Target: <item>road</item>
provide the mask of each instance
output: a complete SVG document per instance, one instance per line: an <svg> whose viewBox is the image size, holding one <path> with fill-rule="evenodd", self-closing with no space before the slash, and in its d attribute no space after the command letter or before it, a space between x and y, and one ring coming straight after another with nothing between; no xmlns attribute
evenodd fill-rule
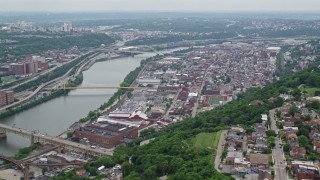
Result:
<svg viewBox="0 0 320 180"><path fill-rule="evenodd" d="M10 162L14 164L19 167L21 171L22 171L24 175L24 179L26 180L30 180L29 173L29 166L22 161L13 159L13 158L8 157L1 154L0 155L0 159L3 160Z"/></svg>
<svg viewBox="0 0 320 180"><path fill-rule="evenodd" d="M288 180L289 179L286 170L287 163L286 163L283 150L281 146L280 147L281 139L277 136L275 141L276 145L274 149L272 150L272 154L274 161L275 176L274 179L284 180ZM275 131L278 135L279 130L277 126L276 127L275 109L269 111L269 116L271 120L271 129Z"/></svg>
<svg viewBox="0 0 320 180"><path fill-rule="evenodd" d="M0 112L5 111L5 110L19 105L26 102L30 99L34 97L39 91L47 85L47 83L40 85L38 88L29 95L21 100L17 102L15 102L6 106L4 106L0 108Z"/></svg>
<svg viewBox="0 0 320 180"><path fill-rule="evenodd" d="M54 67L50 69L44 71L40 73L35 75L29 79L18 84L10 87L5 90L12 90L17 87L24 84L37 79L41 76L50 73L56 69L60 67L61 66L58 66ZM82 56L84 56L92 52L93 51L88 51L90 52L87 52L78 56L79 57L76 57L73 59L65 63L66 64L68 64L76 60ZM62 65L64 65L63 63Z"/></svg>
<svg viewBox="0 0 320 180"><path fill-rule="evenodd" d="M227 132L227 130L223 130L221 133L219 142L217 147L215 159L215 169L220 172L219 166L221 161L221 156L224 149L225 143L226 143L225 139L227 135L228 130Z"/></svg>
<svg viewBox="0 0 320 180"><path fill-rule="evenodd" d="M165 119L168 119L169 118L169 114L172 109L174 108L175 102L177 102L178 97L180 92L181 92L181 88L180 87L174 98L172 102L173 102L169 108L166 112L164 116Z"/></svg>
<svg viewBox="0 0 320 180"><path fill-rule="evenodd" d="M24 162L25 160L25 162L40 156L41 155L42 155L48 152L55 150L61 146L54 146L49 148L48 148L35 153L32 155L22 159Z"/></svg>
<svg viewBox="0 0 320 180"><path fill-rule="evenodd" d="M19 105L28 101L32 98L45 87L53 83L56 83L66 79L71 71L72 71L72 67L71 69L64 74L64 75L52 80L42 84L43 85L38 86L38 88L29 95L28 96L24 98L19 101L13 103L6 106L4 106L0 108L0 112L5 111L5 110ZM86 56L89 53L91 53L91 51L85 54ZM73 59L72 61L74 61Z"/></svg>
<svg viewBox="0 0 320 180"><path fill-rule="evenodd" d="M197 100L194 105L192 112L192 117L195 117L197 113L198 105L199 107L199 102L201 97L201 93L203 88L205 85L205 81L206 77L209 67L207 67L203 76L203 80L200 87L197 98Z"/></svg>
<svg viewBox="0 0 320 180"><path fill-rule="evenodd" d="M29 79L26 80L22 82L10 87L4 90L12 90L19 86L20 86L31 81L35 80L39 78L39 76L48 74L49 73L56 69L58 67L53 67L53 68L46 70L40 73L35 75Z"/></svg>

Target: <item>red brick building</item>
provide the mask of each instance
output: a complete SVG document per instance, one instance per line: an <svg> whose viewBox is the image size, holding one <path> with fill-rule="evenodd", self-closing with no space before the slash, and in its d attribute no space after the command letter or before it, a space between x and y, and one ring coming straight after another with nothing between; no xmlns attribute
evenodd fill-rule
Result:
<svg viewBox="0 0 320 180"><path fill-rule="evenodd" d="M37 62L38 64L38 68L42 71L49 69L49 64L46 62L39 61Z"/></svg>
<svg viewBox="0 0 320 180"><path fill-rule="evenodd" d="M26 70L26 74L33 74L38 72L38 63L36 62L29 62L25 63Z"/></svg>
<svg viewBox="0 0 320 180"><path fill-rule="evenodd" d="M121 144L125 144L129 142L130 142L138 137L138 133L139 127L129 127L124 125L116 124L108 124L100 126L101 125L95 125L91 124L87 126L86 126L75 131L74 136L80 139L86 138L89 140L90 144L93 144L103 146L108 148L112 148L117 146Z"/></svg>
<svg viewBox="0 0 320 180"><path fill-rule="evenodd" d="M6 92L4 91L0 91L0 106L2 106L6 105Z"/></svg>
<svg viewBox="0 0 320 180"><path fill-rule="evenodd" d="M26 73L26 68L25 64L10 64L10 68L13 74L16 75L25 75Z"/></svg>
<svg viewBox="0 0 320 180"><path fill-rule="evenodd" d="M0 93L0 106L4 106L10 104L14 102L14 92L12 91L7 91L1 90Z"/></svg>

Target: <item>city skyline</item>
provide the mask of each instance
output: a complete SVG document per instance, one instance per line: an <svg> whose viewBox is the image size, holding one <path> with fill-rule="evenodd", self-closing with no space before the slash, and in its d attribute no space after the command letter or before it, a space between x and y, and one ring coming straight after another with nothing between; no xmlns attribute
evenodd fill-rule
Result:
<svg viewBox="0 0 320 180"><path fill-rule="evenodd" d="M197 12L232 11L315 11L320 10L320 2L316 0L307 0L303 1L297 0L283 0L279 1L275 0L229 0L225 1L215 0L196 0L198 1L190 0L107 0L109 1L101 0L40 0L0 0L0 11L4 12L9 11L39 11L37 12L46 11L69 12L92 11L164 11L193 11Z"/></svg>

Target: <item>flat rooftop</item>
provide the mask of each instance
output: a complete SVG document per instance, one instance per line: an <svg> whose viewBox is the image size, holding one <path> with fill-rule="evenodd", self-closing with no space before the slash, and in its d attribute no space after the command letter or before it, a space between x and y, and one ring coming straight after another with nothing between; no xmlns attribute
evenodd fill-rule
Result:
<svg viewBox="0 0 320 180"><path fill-rule="evenodd" d="M102 123L89 124L82 128L82 131L90 132L96 134L102 135L107 137L111 137L116 136L124 132L134 129L135 127L128 126L123 124L112 123L106 122L100 122Z"/></svg>

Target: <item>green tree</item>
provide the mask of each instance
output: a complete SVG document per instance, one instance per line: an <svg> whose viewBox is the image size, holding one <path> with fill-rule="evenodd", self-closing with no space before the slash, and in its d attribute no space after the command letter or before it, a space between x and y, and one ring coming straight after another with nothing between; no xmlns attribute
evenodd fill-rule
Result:
<svg viewBox="0 0 320 180"><path fill-rule="evenodd" d="M122 171L124 176L128 176L135 168L133 164L131 164L128 162L124 162L122 165Z"/></svg>
<svg viewBox="0 0 320 180"><path fill-rule="evenodd" d="M292 95L296 101L299 101L301 98L301 93L300 89L296 88L298 89L294 89L292 92Z"/></svg>
<svg viewBox="0 0 320 180"><path fill-rule="evenodd" d="M279 118L280 118L281 114L281 111L277 110L276 111L276 117Z"/></svg>
<svg viewBox="0 0 320 180"><path fill-rule="evenodd" d="M269 138L268 136L268 144L270 148L274 148L275 146L275 137L274 136L270 136Z"/></svg>
<svg viewBox="0 0 320 180"><path fill-rule="evenodd" d="M294 114L299 112L298 108L296 106L292 106L294 107L291 107L288 113L292 116L294 116Z"/></svg>
<svg viewBox="0 0 320 180"><path fill-rule="evenodd" d="M309 108L315 109L319 109L320 107L320 102L318 101L312 101L312 102L307 104L306 106Z"/></svg>
<svg viewBox="0 0 320 180"><path fill-rule="evenodd" d="M305 147L305 148L309 146L309 141L307 137L303 135L302 135L298 137L299 146L304 147Z"/></svg>
<svg viewBox="0 0 320 180"><path fill-rule="evenodd" d="M73 132L67 132L67 136L68 138L72 138L73 136Z"/></svg>
<svg viewBox="0 0 320 180"><path fill-rule="evenodd" d="M42 175L46 174L45 173L46 171L47 173L48 169L49 168L45 167L43 168L42 169Z"/></svg>
<svg viewBox="0 0 320 180"><path fill-rule="evenodd" d="M299 128L297 135L299 136L304 135L306 137L308 137L311 129L310 128L309 126L304 126L304 125L300 127Z"/></svg>
<svg viewBox="0 0 320 180"><path fill-rule="evenodd" d="M283 148L284 152L289 152L290 150L290 145L286 143L286 144L283 145Z"/></svg>
<svg viewBox="0 0 320 180"><path fill-rule="evenodd" d="M276 135L275 131L273 130L269 130L267 131L266 132L266 133L268 137L272 136L275 137Z"/></svg>
<svg viewBox="0 0 320 180"><path fill-rule="evenodd" d="M132 97L132 93L130 92L129 93L128 91L127 96L129 99Z"/></svg>
<svg viewBox="0 0 320 180"><path fill-rule="evenodd" d="M157 174L156 171L156 167L154 166L152 166L150 167L144 171L144 179L149 180L157 179L156 178Z"/></svg>
<svg viewBox="0 0 320 180"><path fill-rule="evenodd" d="M132 172L127 176L123 178L125 179L123 180L141 180L141 179L138 173L134 171Z"/></svg>

